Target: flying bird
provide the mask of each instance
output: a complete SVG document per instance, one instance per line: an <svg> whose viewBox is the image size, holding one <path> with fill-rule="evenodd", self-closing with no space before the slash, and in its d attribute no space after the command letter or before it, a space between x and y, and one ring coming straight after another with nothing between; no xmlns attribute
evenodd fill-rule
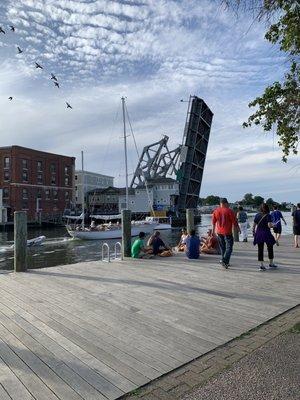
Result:
<svg viewBox="0 0 300 400"><path fill-rule="evenodd" d="M5 33L5 32L1 26L0 27L0 33L6 34Z"/></svg>
<svg viewBox="0 0 300 400"><path fill-rule="evenodd" d="M72 109L73 107L67 102L66 101L67 108L68 108Z"/></svg>
<svg viewBox="0 0 300 400"><path fill-rule="evenodd" d="M14 26L10 26L10 30L13 32L15 32L15 27Z"/></svg>
<svg viewBox="0 0 300 400"><path fill-rule="evenodd" d="M52 72L51 74L51 79L57 82L58 81L56 77Z"/></svg>
<svg viewBox="0 0 300 400"><path fill-rule="evenodd" d="M38 68L43 69L43 67L39 64L36 62L35 61L35 66L38 70Z"/></svg>
<svg viewBox="0 0 300 400"><path fill-rule="evenodd" d="M11 95L8 99L11 101L12 101L13 97Z"/></svg>
<svg viewBox="0 0 300 400"><path fill-rule="evenodd" d="M19 46L17 46L18 54L21 54L23 51Z"/></svg>
<svg viewBox="0 0 300 400"><path fill-rule="evenodd" d="M59 88L60 87L58 82L54 81L56 82L53 82L56 87Z"/></svg>

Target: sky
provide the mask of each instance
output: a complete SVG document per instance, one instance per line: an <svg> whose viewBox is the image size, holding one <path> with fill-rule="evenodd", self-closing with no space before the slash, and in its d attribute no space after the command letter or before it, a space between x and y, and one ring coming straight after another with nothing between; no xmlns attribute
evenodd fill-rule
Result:
<svg viewBox="0 0 300 400"><path fill-rule="evenodd" d="M279 201L300 202L299 177L300 169L299 156L292 156L286 165L281 160L282 155L273 132L265 135L260 128L243 129L241 125L251 113L248 103L263 92L265 86L281 79L286 67L285 55L264 39L265 26L262 22L254 23L251 15L235 14L221 6L221 1L191 0L2 0L0 6L0 25L6 33L0 33L0 146L18 145L76 157L77 168L81 166L80 153L84 151L85 169L114 176L116 187L125 183L122 132L121 97L125 96L131 122L139 151L146 145L161 139L162 135L168 135L170 150L181 143L188 104L179 100L188 100L190 95L196 95L204 99L214 114L200 197L211 194L225 196L231 201L240 199L248 192ZM134 171L138 158L131 136L128 136L129 172ZM50 73L54 73L61 87L56 87ZM34 68L37 61L44 69ZM73 108L66 109L66 100ZM16 28L14 32L9 28L10 24ZM17 45L23 51L19 55Z"/></svg>

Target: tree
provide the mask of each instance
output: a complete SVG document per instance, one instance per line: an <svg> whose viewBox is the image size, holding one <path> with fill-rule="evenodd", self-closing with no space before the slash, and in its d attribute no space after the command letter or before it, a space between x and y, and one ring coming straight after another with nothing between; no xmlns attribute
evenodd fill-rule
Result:
<svg viewBox="0 0 300 400"><path fill-rule="evenodd" d="M278 143L282 150L283 154L282 160L286 162L290 154L297 154L300 137L300 66L299 62L300 58L300 4L299 0L229 0L224 2L236 10L241 7L249 11L256 12L256 19L267 21L268 27L265 37L270 43L279 45L281 51L285 52L287 56L287 70L281 82L275 82L266 88L263 94L249 103L249 107L257 107L257 109L248 119L248 121L243 123L243 127L247 128L253 125L260 125L264 131L269 132L274 129L278 137Z"/></svg>
<svg viewBox="0 0 300 400"><path fill-rule="evenodd" d="M257 207L258 207L264 202L264 198L260 196L254 196L253 201L254 205Z"/></svg>
<svg viewBox="0 0 300 400"><path fill-rule="evenodd" d="M245 194L243 199L243 203L247 205L252 205L253 203L253 195L252 193L248 193L246 194Z"/></svg>
<svg viewBox="0 0 300 400"><path fill-rule="evenodd" d="M275 202L272 198L268 198L266 201L266 205L267 203L270 207L271 206L275 204Z"/></svg>
<svg viewBox="0 0 300 400"><path fill-rule="evenodd" d="M211 205L211 206L219 204L220 200L220 197L218 196L211 195L207 196L204 200L204 204L207 205Z"/></svg>

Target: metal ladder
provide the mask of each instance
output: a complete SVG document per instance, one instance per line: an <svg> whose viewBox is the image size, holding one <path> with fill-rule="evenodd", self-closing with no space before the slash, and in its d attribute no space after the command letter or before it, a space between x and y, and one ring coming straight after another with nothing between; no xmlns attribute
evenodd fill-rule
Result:
<svg viewBox="0 0 300 400"><path fill-rule="evenodd" d="M123 259L122 254L122 246L120 242L116 242L114 245L114 250L113 257L111 257L110 248L109 244L105 242L105 243L102 244L101 253L102 261L106 262L110 262L116 260L121 260Z"/></svg>

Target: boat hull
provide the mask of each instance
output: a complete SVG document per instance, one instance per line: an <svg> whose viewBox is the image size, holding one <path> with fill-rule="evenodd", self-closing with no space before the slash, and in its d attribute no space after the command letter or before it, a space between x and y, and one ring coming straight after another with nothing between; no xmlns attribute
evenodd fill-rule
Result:
<svg viewBox="0 0 300 400"><path fill-rule="evenodd" d="M114 229L103 231L87 231L73 230L67 227L68 232L70 236L77 239L86 240L99 240L118 239L122 239L122 229ZM140 232L152 233L155 228L155 224L139 224L131 227L131 237L138 236Z"/></svg>

